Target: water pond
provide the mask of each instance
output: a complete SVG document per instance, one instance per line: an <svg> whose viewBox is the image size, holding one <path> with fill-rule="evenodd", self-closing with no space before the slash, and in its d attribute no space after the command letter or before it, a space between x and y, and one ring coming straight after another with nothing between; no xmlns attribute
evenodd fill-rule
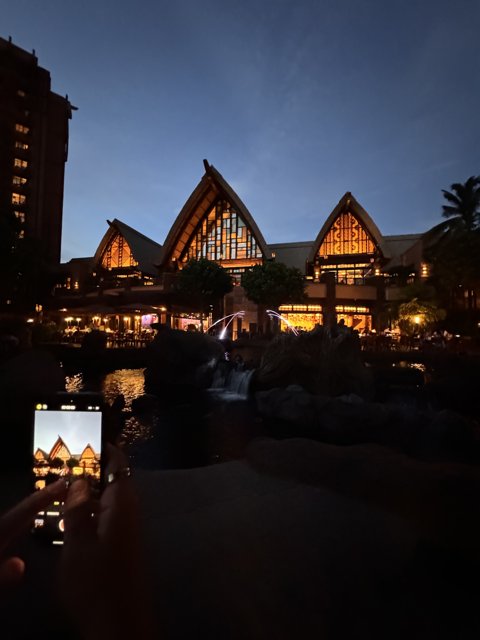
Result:
<svg viewBox="0 0 480 640"><path fill-rule="evenodd" d="M122 433L125 441L130 443L147 439L151 433L149 427L139 422L136 417L131 415L131 409L132 401L144 394L144 368L139 369L118 369L106 374L92 375L87 375L81 372L71 374L66 376L66 391L71 392L91 391L103 393L106 401L110 404L121 394L125 397L125 425Z"/></svg>

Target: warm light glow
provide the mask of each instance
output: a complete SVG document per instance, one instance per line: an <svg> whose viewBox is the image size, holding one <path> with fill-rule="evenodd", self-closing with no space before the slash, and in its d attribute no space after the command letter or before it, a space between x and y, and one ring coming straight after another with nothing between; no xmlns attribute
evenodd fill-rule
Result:
<svg viewBox="0 0 480 640"><path fill-rule="evenodd" d="M369 309L367 307L357 306L337 305L334 310L338 313L369 313Z"/></svg>
<svg viewBox="0 0 480 640"><path fill-rule="evenodd" d="M414 323L418 325L419 324L421 323L421 317L419 316L415 316L414 319Z"/></svg>
<svg viewBox="0 0 480 640"><path fill-rule="evenodd" d="M20 133L27 134L28 134L30 129L26 126L18 123L15 126L15 130Z"/></svg>
<svg viewBox="0 0 480 640"><path fill-rule="evenodd" d="M275 317L279 319L287 325L296 336L298 335L298 331L295 328L290 322L289 320L277 312L276 311L267 309L266 312L270 317Z"/></svg>
<svg viewBox="0 0 480 640"><path fill-rule="evenodd" d="M16 205L23 204L26 202L26 196L22 194L19 194L14 192L13 194L12 192L11 200L12 204Z"/></svg>
<svg viewBox="0 0 480 640"><path fill-rule="evenodd" d="M204 217L200 224L188 240L180 258L181 263L193 259L206 258L213 261L248 260L262 258L262 253L252 232L238 212L225 200L219 200Z"/></svg>
<svg viewBox="0 0 480 640"><path fill-rule="evenodd" d="M321 256L340 255L367 254L373 254L375 251L375 246L369 234L356 217L351 212L347 211L340 214L335 220L320 246L318 254Z"/></svg>
<svg viewBox="0 0 480 640"><path fill-rule="evenodd" d="M101 261L101 266L107 269L128 268L138 266L138 262L133 257L130 247L123 236L118 233L116 233L104 251Z"/></svg>

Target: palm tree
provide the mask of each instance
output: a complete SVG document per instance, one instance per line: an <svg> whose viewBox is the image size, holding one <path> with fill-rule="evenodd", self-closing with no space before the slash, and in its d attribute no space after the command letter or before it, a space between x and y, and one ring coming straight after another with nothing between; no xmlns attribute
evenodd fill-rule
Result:
<svg viewBox="0 0 480 640"><path fill-rule="evenodd" d="M460 291L464 293L464 297L472 322L476 305L476 294L480 284L480 176L472 176L463 183L455 183L451 185L451 191L441 190L448 203L442 207L443 215L447 219L428 232L424 237L426 259L431 262L437 287L448 291L452 306Z"/></svg>
<svg viewBox="0 0 480 640"><path fill-rule="evenodd" d="M461 228L466 231L470 232L480 227L480 176L470 176L464 184L459 183L455 183L450 186L452 191L442 190L444 197L451 204L443 205L443 216L449 219L448 228Z"/></svg>

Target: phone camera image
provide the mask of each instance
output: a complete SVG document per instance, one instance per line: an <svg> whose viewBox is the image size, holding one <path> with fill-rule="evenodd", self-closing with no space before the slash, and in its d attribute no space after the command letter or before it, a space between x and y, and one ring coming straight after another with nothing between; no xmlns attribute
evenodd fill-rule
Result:
<svg viewBox="0 0 480 640"><path fill-rule="evenodd" d="M80 478L87 480L92 486L94 492L99 491L101 478L102 424L101 402L84 402L72 394L58 402L36 404L34 414L33 461L32 466L35 490L39 490L63 477L71 483ZM46 510L38 513L33 523L33 532L37 535L59 545L63 543L64 524L63 511L63 503L55 501Z"/></svg>

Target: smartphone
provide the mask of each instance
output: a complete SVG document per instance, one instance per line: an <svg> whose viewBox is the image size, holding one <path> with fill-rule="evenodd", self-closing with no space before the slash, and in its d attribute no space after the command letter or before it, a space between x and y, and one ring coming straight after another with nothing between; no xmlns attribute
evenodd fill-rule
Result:
<svg viewBox="0 0 480 640"><path fill-rule="evenodd" d="M63 476L71 483L82 477L90 482L94 493L100 491L103 479L102 455L103 445L103 412L104 402L102 394L86 393L59 393L52 397L40 400L34 405L33 426L33 459L32 466L34 489L39 490ZM33 525L33 534L55 545L62 545L64 530L63 503L55 501L46 510L37 513Z"/></svg>

